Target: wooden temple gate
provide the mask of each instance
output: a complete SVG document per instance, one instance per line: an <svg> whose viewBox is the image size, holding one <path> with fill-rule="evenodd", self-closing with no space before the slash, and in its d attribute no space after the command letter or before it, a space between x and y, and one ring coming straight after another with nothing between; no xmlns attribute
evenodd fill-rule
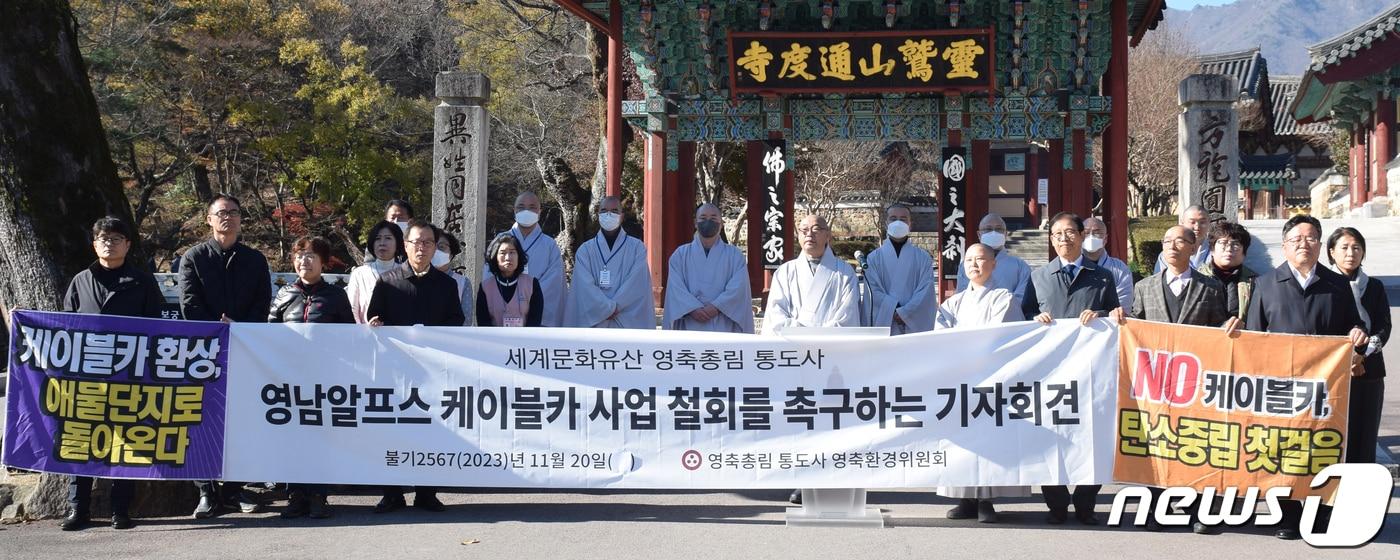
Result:
<svg viewBox="0 0 1400 560"><path fill-rule="evenodd" d="M964 155L966 199L957 203L965 213L966 244L977 241L976 223L989 211L999 212L1015 227L1038 227L1040 220L1065 209L1087 216L1095 203L1093 144L1102 143L1102 216L1110 226L1110 253L1125 258L1127 243L1127 51L1163 18L1164 0L650 0L593 2L556 0L609 36L608 193L620 193L622 123L645 133L645 239L659 302L671 251L690 240L695 196L695 142L745 142L750 232L765 222L764 156L783 143L825 140L935 142ZM780 187L783 259L794 257L792 174L786 173ZM771 272L765 274L763 236L748 235L749 272L754 294L766 291ZM621 71L624 54L635 67L645 99L622 100Z"/></svg>

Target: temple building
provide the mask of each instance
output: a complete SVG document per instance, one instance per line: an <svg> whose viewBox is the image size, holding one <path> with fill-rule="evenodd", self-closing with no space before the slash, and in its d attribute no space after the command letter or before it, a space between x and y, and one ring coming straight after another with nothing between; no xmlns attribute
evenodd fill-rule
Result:
<svg viewBox="0 0 1400 560"><path fill-rule="evenodd" d="M665 258L690 236L695 194L695 142L734 142L746 145L750 275L756 295L767 289L765 270L793 256L792 144L812 141L935 142L939 145L937 192L939 243L936 259L946 286L966 244L977 241L977 222L988 212L1000 213L1012 228L1037 228L1045 217L1064 210L1087 216L1098 203L1111 231L1111 253L1127 254L1127 50L1162 20L1165 0L902 0L604 1L556 0L610 38L609 113L608 188L620 189L622 125L641 131L644 141L644 229L655 286L664 286ZM635 65L643 97L622 100L621 68L624 55ZM1102 154L1103 187L1096 191L1094 177L1096 146Z"/></svg>
<svg viewBox="0 0 1400 560"><path fill-rule="evenodd" d="M1400 84L1400 5L1395 5L1368 21L1331 39L1308 47L1312 62L1301 79L1295 99L1287 109L1299 125L1325 123L1349 136L1350 144L1346 157L1347 165L1346 192L1344 210L1354 215L1367 216L1400 215L1400 206L1388 194L1388 185L1400 180L1400 161L1396 157L1397 88Z"/></svg>

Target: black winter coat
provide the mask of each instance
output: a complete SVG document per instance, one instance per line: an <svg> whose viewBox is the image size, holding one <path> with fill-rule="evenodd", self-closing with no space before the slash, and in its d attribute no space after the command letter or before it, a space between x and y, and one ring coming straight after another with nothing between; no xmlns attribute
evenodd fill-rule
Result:
<svg viewBox="0 0 1400 560"><path fill-rule="evenodd" d="M308 286L299 280L281 288L272 302L267 319L271 323L355 323L348 296L343 289L324 280Z"/></svg>
<svg viewBox="0 0 1400 560"><path fill-rule="evenodd" d="M64 297L62 310L67 312L153 318L160 318L164 298L153 275L127 264L112 270L105 269L100 263L94 262L85 270L78 273L71 281Z"/></svg>
<svg viewBox="0 0 1400 560"><path fill-rule="evenodd" d="M265 322L271 299L271 277L267 261L260 252L238 242L225 252L213 238L184 252L179 269L179 282L181 290L180 304L183 318L187 320L217 321L224 315L237 322Z"/></svg>

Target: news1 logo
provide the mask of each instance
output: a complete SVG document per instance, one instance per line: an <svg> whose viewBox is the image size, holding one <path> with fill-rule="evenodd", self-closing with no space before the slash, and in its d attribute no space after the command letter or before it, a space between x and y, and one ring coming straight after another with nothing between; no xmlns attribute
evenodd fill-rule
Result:
<svg viewBox="0 0 1400 560"><path fill-rule="evenodd" d="M1315 547L1356 547L1367 543L1377 536L1385 519L1391 498L1393 483L1390 473L1384 466L1372 463L1339 463L1326 467L1314 477L1309 486L1316 489L1336 477L1339 481L1334 497L1331 517L1326 532L1314 532L1322 499L1317 496L1305 496L1299 530L1304 541ZM1209 526L1221 525L1238 526L1249 522L1253 516L1255 526L1275 525L1284 519L1280 501L1290 498L1291 489L1287 487L1271 488L1264 492L1265 512L1254 517L1259 495L1259 487L1246 488L1240 510L1235 511L1233 505L1237 493L1235 487L1226 488L1223 494L1224 507L1214 508L1218 491L1210 486L1199 492L1190 487L1165 488L1153 507L1140 507L1152 501L1150 488L1140 486L1124 487L1115 496L1109 519L1109 525L1121 525L1128 499L1137 497L1139 506L1132 520L1134 526L1144 526L1150 513L1159 524L1166 526L1183 526L1191 523L1191 514L1170 512L1171 504L1187 509L1200 497L1196 519Z"/></svg>

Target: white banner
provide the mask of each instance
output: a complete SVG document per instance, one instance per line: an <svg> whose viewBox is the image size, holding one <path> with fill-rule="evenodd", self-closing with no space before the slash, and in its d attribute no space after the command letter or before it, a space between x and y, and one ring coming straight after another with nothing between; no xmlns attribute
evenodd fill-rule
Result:
<svg viewBox="0 0 1400 560"><path fill-rule="evenodd" d="M1068 321L1048 327L1032 323L894 337L802 336L787 337L635 330L367 327L359 325L232 325L228 379L225 478L231 480L357 484L580 488L801 488L980 486L1106 483L1112 475L1117 364L1116 327L1102 319L1085 328Z"/></svg>

